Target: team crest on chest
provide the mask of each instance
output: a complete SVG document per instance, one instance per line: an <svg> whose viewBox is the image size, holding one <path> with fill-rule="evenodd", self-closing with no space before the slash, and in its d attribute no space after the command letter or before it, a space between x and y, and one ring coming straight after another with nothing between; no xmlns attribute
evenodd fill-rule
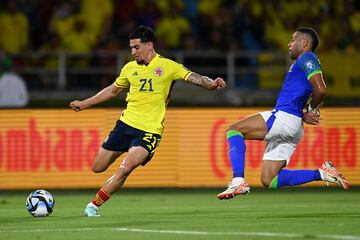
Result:
<svg viewBox="0 0 360 240"><path fill-rule="evenodd" d="M155 67L154 74L159 77L163 75L164 73L164 71L161 67L157 67L156 69Z"/></svg>

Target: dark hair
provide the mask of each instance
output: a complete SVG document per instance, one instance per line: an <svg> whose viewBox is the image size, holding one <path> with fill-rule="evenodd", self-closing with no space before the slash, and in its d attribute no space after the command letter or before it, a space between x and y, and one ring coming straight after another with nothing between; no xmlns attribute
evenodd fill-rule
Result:
<svg viewBox="0 0 360 240"><path fill-rule="evenodd" d="M151 27L141 25L131 33L130 33L129 37L130 41L132 39L141 39L139 40L143 43L150 42L156 43L156 38L154 32Z"/></svg>
<svg viewBox="0 0 360 240"><path fill-rule="evenodd" d="M315 50L317 47L319 43L319 37L317 33L313 28L307 27L301 27L296 30L296 31L301 32L307 34L311 37L312 41L312 51L316 51Z"/></svg>

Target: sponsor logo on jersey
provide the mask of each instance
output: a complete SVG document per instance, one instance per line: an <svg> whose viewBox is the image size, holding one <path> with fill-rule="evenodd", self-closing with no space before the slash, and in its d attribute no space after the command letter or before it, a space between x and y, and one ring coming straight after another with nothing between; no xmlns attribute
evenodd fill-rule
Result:
<svg viewBox="0 0 360 240"><path fill-rule="evenodd" d="M133 76L137 76L138 74L136 70L132 75Z"/></svg>
<svg viewBox="0 0 360 240"><path fill-rule="evenodd" d="M155 67L154 74L159 77L163 75L164 71L161 67L157 67L156 69Z"/></svg>

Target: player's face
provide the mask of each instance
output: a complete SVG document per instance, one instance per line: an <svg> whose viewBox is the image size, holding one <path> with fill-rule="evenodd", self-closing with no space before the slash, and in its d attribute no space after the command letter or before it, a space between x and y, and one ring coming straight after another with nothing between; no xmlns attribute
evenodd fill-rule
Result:
<svg viewBox="0 0 360 240"><path fill-rule="evenodd" d="M303 42L304 38L303 38L301 33L299 32L295 32L292 36L291 40L288 45L289 49L288 51L291 59L295 60L300 56L304 49L303 46Z"/></svg>
<svg viewBox="0 0 360 240"><path fill-rule="evenodd" d="M147 57L152 50L150 42L144 43L142 43L140 39L130 39L130 45L131 53L137 62L139 64L143 64L147 63L146 60Z"/></svg>

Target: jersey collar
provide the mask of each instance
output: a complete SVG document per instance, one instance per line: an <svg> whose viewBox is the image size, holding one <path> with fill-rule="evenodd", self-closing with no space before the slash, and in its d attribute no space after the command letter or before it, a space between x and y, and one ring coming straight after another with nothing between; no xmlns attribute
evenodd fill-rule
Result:
<svg viewBox="0 0 360 240"><path fill-rule="evenodd" d="M160 55L156 53L154 57L149 63L148 65L145 65L146 67L151 66L154 61L155 63L155 61L159 56Z"/></svg>

